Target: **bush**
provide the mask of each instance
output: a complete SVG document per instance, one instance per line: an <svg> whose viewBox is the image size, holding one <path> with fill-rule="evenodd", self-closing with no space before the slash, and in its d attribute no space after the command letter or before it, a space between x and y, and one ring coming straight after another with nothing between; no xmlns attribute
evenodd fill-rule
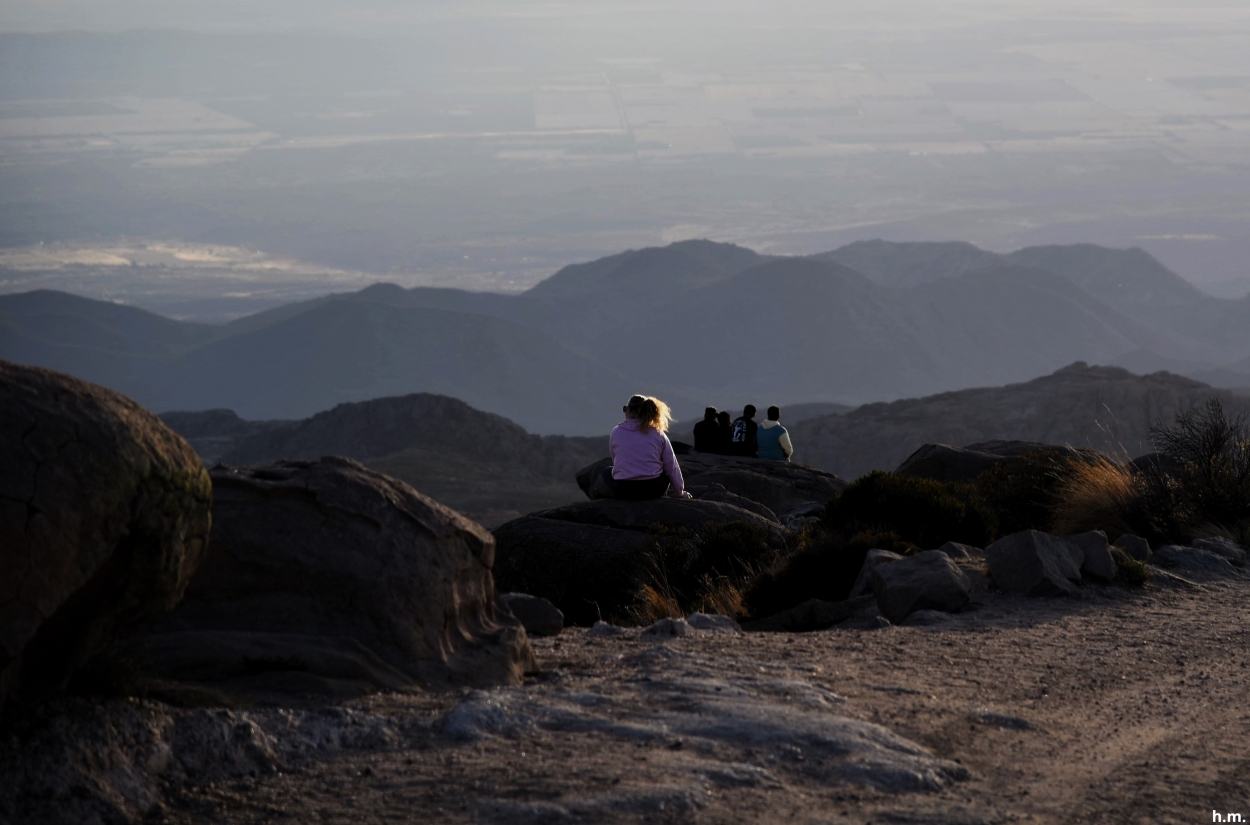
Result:
<svg viewBox="0 0 1250 825"><path fill-rule="evenodd" d="M1028 528L1051 533L1053 517L1062 489L1080 463L1072 459L1068 454L1055 451L1033 451L1024 453L1018 459L999 462L979 476L975 484L978 498L992 515L996 535L1008 535Z"/></svg>
<svg viewBox="0 0 1250 825"><path fill-rule="evenodd" d="M935 548L949 540L982 547L993 537L992 518L977 499L975 488L970 485L945 483L929 479L876 471L858 479L830 501L822 515L822 523L833 532L848 536L861 532L897 534L902 540L926 548Z"/></svg>
<svg viewBox="0 0 1250 825"><path fill-rule="evenodd" d="M647 558L648 580L638 593L632 617L643 624L660 618L683 616L695 611L741 616L744 612L742 590L781 555L784 546L776 532L762 525L750 522L729 522L722 524L709 523L696 530L685 528L671 529L656 525L651 528L645 552Z"/></svg>
<svg viewBox="0 0 1250 825"><path fill-rule="evenodd" d="M1215 525L1239 533L1250 520L1250 426L1245 413L1229 417L1218 399L1211 399L1202 405L1177 415L1172 426L1155 426L1150 433L1157 450L1171 460L1171 468L1164 468L1162 463L1146 471L1144 480L1147 494L1155 504L1170 507L1170 528L1188 538L1202 525Z"/></svg>
<svg viewBox="0 0 1250 825"><path fill-rule="evenodd" d="M810 599L837 601L846 599L857 578L868 551L875 548L885 549L907 555L917 552L916 545L906 542L895 533L860 532L850 536L832 530L821 524L809 525L800 536L794 550L779 558L751 582L743 597L747 615L759 618L787 609Z"/></svg>

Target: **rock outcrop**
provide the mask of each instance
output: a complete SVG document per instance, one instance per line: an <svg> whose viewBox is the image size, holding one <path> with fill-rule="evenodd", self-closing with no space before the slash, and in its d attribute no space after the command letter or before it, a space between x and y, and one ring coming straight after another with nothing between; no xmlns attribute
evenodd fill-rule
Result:
<svg viewBox="0 0 1250 825"><path fill-rule="evenodd" d="M242 694L291 692L354 695L376 689L399 690L422 686L516 684L534 660L521 623L499 602L491 573L495 542L485 529L396 480L376 473L349 459L326 458L318 462L286 461L262 467L214 469L213 543L178 608L151 625L132 644L160 678L204 683Z"/></svg>
<svg viewBox="0 0 1250 825"><path fill-rule="evenodd" d="M921 610L934 610L948 613L958 611L970 601L972 583L948 555L938 550L929 550L892 563L879 565L872 572L873 588L881 614L894 623L899 625L908 615Z"/></svg>
<svg viewBox="0 0 1250 825"><path fill-rule="evenodd" d="M573 625L591 625L600 618L621 617L650 573L644 552L649 530L657 525L670 529L697 529L708 523L749 522L780 532L780 526L752 512L721 502L680 499L664 499L637 502L603 499L537 512L504 524L494 531L497 547L494 574L501 588L538 595L553 602Z"/></svg>
<svg viewBox="0 0 1250 825"><path fill-rule="evenodd" d="M152 414L116 392L55 372L0 362L0 704L40 700L61 691L74 672L110 643L115 634L133 623L170 608L178 600L203 556L209 531L211 489L208 475L190 446Z"/></svg>
<svg viewBox="0 0 1250 825"><path fill-rule="evenodd" d="M1033 596L1070 595L1076 593L1081 577L1081 568L1084 558L1081 549L1071 542L1034 530L1024 530L998 540L985 549L992 579L1005 591Z"/></svg>

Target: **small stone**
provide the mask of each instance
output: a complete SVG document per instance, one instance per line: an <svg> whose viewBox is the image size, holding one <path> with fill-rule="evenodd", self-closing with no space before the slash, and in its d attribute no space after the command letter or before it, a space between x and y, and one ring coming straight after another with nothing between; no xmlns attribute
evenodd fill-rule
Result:
<svg viewBox="0 0 1250 825"><path fill-rule="evenodd" d="M1230 578L1237 575L1235 570L1227 559L1206 550L1190 548L1174 545L1166 545L1152 555L1151 564L1173 569L1189 578L1199 579Z"/></svg>
<svg viewBox="0 0 1250 825"><path fill-rule="evenodd" d="M1214 553L1224 558L1235 566L1240 567L1244 566L1246 561L1246 550L1236 543L1226 538L1218 536L1214 537L1197 539L1193 541L1192 546L1196 549L1203 550Z"/></svg>
<svg viewBox="0 0 1250 825"><path fill-rule="evenodd" d="M686 620L690 627L699 630L718 632L738 633L743 630L731 617L719 614L708 614L700 612L694 612Z"/></svg>
<svg viewBox="0 0 1250 825"><path fill-rule="evenodd" d="M1132 558L1139 561L1147 561L1151 555L1151 549L1149 543L1146 539L1127 533L1122 535L1114 542L1114 546L1121 548Z"/></svg>
<svg viewBox="0 0 1250 825"><path fill-rule="evenodd" d="M882 549L869 549L856 581L851 590L848 599L855 599L872 593L872 572L879 566L896 562L902 560L903 556L897 553Z"/></svg>
<svg viewBox="0 0 1250 825"><path fill-rule="evenodd" d="M624 627L612 624L599 620L587 631L587 635L593 637L611 637L623 635L627 631Z"/></svg>
<svg viewBox="0 0 1250 825"><path fill-rule="evenodd" d="M641 636L646 639L657 638L661 639L683 637L693 633L693 627L683 618L665 618L657 621L642 630Z"/></svg>
<svg viewBox="0 0 1250 825"><path fill-rule="evenodd" d="M1081 549L1083 556L1081 568L1082 573L1103 582L1109 582L1115 578L1117 569L1109 547L1105 533L1101 529L1065 537L1067 541L1071 542Z"/></svg>
<svg viewBox="0 0 1250 825"><path fill-rule="evenodd" d="M500 597L529 634L535 636L556 636L562 631L564 624L564 615L556 606L546 599L522 593L505 593Z"/></svg>

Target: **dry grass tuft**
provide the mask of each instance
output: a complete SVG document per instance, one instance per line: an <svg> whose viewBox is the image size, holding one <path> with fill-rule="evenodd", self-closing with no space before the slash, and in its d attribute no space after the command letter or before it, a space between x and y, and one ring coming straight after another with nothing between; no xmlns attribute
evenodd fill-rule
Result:
<svg viewBox="0 0 1250 825"><path fill-rule="evenodd" d="M741 616L746 612L742 593L738 586L729 578L725 576L712 577L706 575L695 608L700 612L737 617Z"/></svg>
<svg viewBox="0 0 1250 825"><path fill-rule="evenodd" d="M1058 535L1067 535L1101 529L1112 539L1124 533L1133 532L1130 522L1131 516L1140 506L1141 491L1131 469L1126 465L1107 458L1102 458L1091 463L1074 463L1059 489L1053 515L1052 532Z"/></svg>
<svg viewBox="0 0 1250 825"><path fill-rule="evenodd" d="M647 625L664 618L678 618L684 616L679 603L672 593L662 584L647 584L642 587L631 611L633 619L640 625Z"/></svg>

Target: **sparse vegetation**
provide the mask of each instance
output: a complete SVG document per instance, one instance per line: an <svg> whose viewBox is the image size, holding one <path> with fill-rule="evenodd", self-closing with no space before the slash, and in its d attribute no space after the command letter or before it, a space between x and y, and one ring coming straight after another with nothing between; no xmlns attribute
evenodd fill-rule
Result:
<svg viewBox="0 0 1250 825"><path fill-rule="evenodd" d="M1146 563L1133 558L1121 548L1113 547L1111 553L1117 568L1117 579L1132 586L1143 586L1150 580L1152 573L1149 567Z"/></svg>
<svg viewBox="0 0 1250 825"><path fill-rule="evenodd" d="M774 531L753 522L731 522L723 524L706 524L697 529L680 528L675 530L654 525L645 551L649 569L649 581L640 589L633 611L635 621L647 623L660 618L683 616L695 611L741 616L745 613L742 591L783 553L784 544Z"/></svg>
<svg viewBox="0 0 1250 825"><path fill-rule="evenodd" d="M1002 461L982 474L975 483L977 498L992 515L995 536L1007 535L1026 529L1050 531L1061 491L1081 462L1075 461L1068 454L1055 451L1026 452L1015 461Z"/></svg>
<svg viewBox="0 0 1250 825"><path fill-rule="evenodd" d="M881 548L909 556L920 548L904 540L896 533L877 533L862 531L849 536L820 524L808 526L799 536L794 549L758 576L743 595L748 616L763 617L813 598L834 601L846 599L854 583L869 549Z"/></svg>
<svg viewBox="0 0 1250 825"><path fill-rule="evenodd" d="M834 533L849 536L864 532L897 534L902 540L926 549L937 547L948 540L982 547L993 534L993 519L980 502L972 485L942 483L934 480L877 471L861 477L830 501L822 516L822 523Z"/></svg>

